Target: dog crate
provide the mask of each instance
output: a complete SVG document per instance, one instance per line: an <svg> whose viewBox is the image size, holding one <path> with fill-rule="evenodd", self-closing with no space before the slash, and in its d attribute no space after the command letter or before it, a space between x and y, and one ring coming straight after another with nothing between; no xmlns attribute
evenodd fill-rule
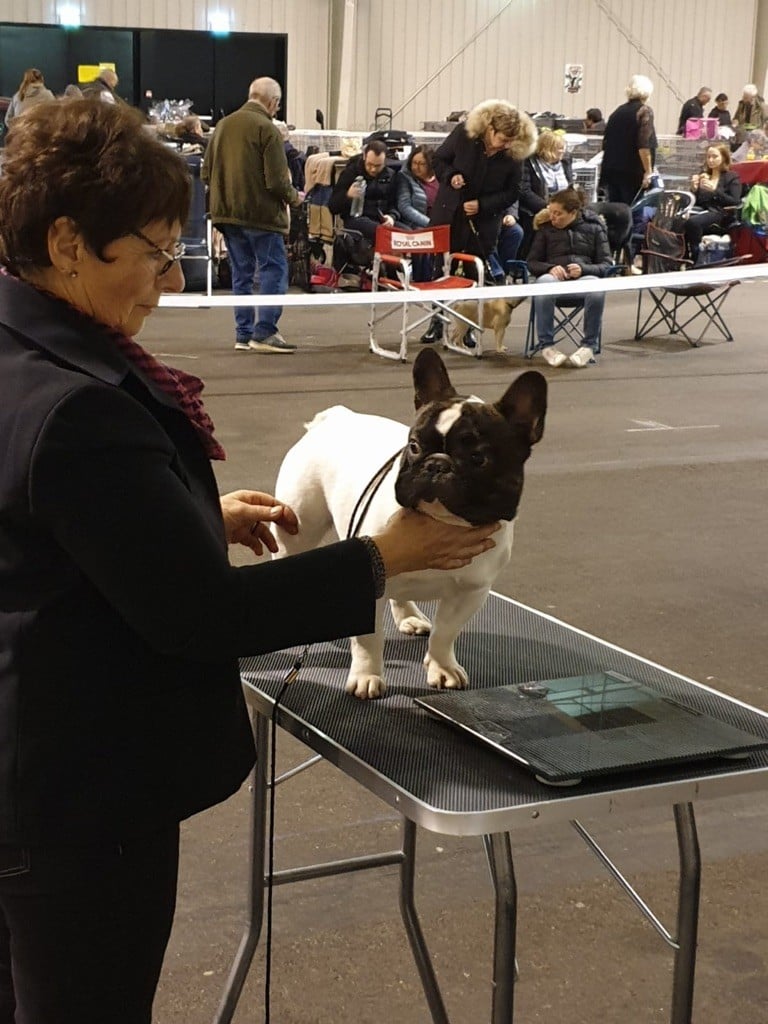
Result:
<svg viewBox="0 0 768 1024"><path fill-rule="evenodd" d="M597 201L597 190L599 174L599 167L587 164L582 164L577 161L573 166L574 183L582 190L588 203Z"/></svg>

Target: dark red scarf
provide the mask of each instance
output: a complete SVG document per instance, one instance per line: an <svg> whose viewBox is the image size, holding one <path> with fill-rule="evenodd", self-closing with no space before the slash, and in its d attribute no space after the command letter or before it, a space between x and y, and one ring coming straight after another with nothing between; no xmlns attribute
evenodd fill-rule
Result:
<svg viewBox="0 0 768 1024"><path fill-rule="evenodd" d="M204 406L200 396L204 387L202 380L182 370L170 367L158 360L132 339L116 331L110 331L110 335L125 358L163 391L174 399L195 428L209 458L213 460L226 460L226 454L223 448L214 437L214 425Z"/></svg>

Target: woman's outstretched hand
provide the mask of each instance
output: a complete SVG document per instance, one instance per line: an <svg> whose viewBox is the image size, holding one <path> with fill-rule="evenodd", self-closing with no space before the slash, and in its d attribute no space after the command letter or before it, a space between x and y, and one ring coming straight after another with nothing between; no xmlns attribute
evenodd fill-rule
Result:
<svg viewBox="0 0 768 1024"><path fill-rule="evenodd" d="M496 545L492 537L502 526L498 522L483 526L471 527L443 522L409 509L399 509L388 521L383 531L373 536L384 562L387 578L406 572L428 569L455 570L468 565L476 557Z"/></svg>
<svg viewBox="0 0 768 1024"><path fill-rule="evenodd" d="M257 555L263 555L265 546L273 554L277 549L277 544L269 528L269 524L275 523L292 535L298 532L298 520L293 510L268 493L245 490L240 490L221 496L220 500L227 544L242 544L250 549Z"/></svg>

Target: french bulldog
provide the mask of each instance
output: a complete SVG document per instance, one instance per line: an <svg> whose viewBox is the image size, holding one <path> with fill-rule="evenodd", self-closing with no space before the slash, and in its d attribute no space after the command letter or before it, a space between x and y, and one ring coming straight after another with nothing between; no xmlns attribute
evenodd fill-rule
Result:
<svg viewBox="0 0 768 1024"><path fill-rule="evenodd" d="M431 570L401 574L387 581L384 597L377 602L375 633L351 639L352 662L345 690L364 700L385 695L383 617L387 598L398 630L407 635L430 634L425 662L428 685L435 688L466 688L469 678L453 652L458 633L484 602L498 574L510 559L515 519L523 487L524 464L543 433L547 399L547 381L538 371L527 371L517 378L494 404L456 393L441 358L433 349L423 349L413 365L416 417L412 429L384 417L357 413L339 405L318 413L306 427L306 434L285 454L274 492L297 512L300 529L294 537L274 526L280 557L317 547L332 530L340 539L348 536L352 522L354 535L376 534L400 505L460 524L479 525L502 520L503 528L494 534L495 546L455 572ZM417 606L414 600L439 601L433 625Z"/></svg>
<svg viewBox="0 0 768 1024"><path fill-rule="evenodd" d="M505 331L510 322L512 311L526 299L522 298L511 298L507 299L497 298L484 300L483 304L482 327L493 331L496 353L502 353L506 352L503 342ZM452 304L457 313L477 322L478 310L478 302L473 299ZM452 342L456 344L462 344L470 325L459 319L453 319L449 328Z"/></svg>

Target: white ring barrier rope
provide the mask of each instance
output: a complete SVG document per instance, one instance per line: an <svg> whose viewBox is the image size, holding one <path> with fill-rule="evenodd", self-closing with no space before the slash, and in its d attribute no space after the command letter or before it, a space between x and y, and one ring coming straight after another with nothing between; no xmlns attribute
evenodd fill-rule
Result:
<svg viewBox="0 0 768 1024"><path fill-rule="evenodd" d="M579 295L597 292L627 292L650 288L693 287L702 284L716 285L724 282L768 279L768 264L747 264L720 268L703 268L679 272L540 284L521 284L472 288L401 291L310 293L275 295L209 295L202 293L166 294L161 297L160 306L174 308L223 308L239 306L269 306L296 307L364 305L396 305L406 303L425 303L434 298L446 303L463 301L559 295Z"/></svg>

